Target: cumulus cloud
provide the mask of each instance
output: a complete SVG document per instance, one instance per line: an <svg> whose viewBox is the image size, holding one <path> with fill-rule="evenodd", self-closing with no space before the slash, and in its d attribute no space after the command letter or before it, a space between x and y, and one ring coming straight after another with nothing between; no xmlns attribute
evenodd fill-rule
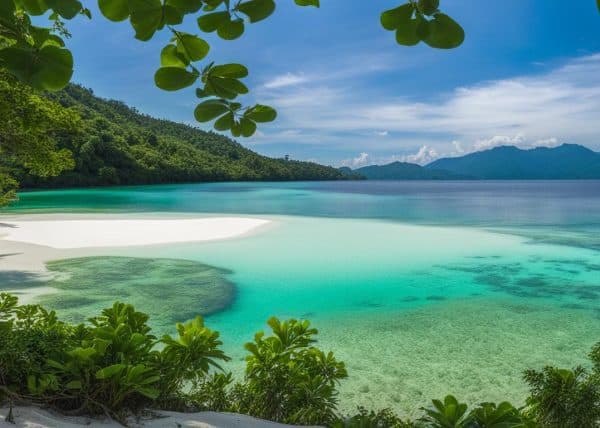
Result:
<svg viewBox="0 0 600 428"><path fill-rule="evenodd" d="M361 152L356 158L342 160L340 163L340 166L344 166L352 168L359 168L371 164L371 162L369 154L365 152Z"/></svg>
<svg viewBox="0 0 600 428"><path fill-rule="evenodd" d="M285 92L267 90L262 94L267 102L278 107L281 119L275 126L281 128L302 129L304 135L315 135L328 144L339 144L369 147L369 153L401 153L420 146L418 152L408 156L417 161L433 157L432 150L439 156L456 155L507 144L527 148L543 145L551 146L566 142L586 144L595 149L600 148L600 119L600 54L574 59L551 71L531 76L521 76L460 87L439 96L434 100L425 102L408 98L388 96L371 96L347 85L343 79L325 84L317 82L289 87ZM379 136L384 131L396 137L366 140L368 135ZM414 141L424 141L416 147ZM295 74L288 79L294 81Z"/></svg>
<svg viewBox="0 0 600 428"><path fill-rule="evenodd" d="M401 160L405 162L412 163L421 164L419 165L424 165L433 161L437 159L439 156L438 152L433 148L426 146L422 146L416 154L408 155L402 157Z"/></svg>

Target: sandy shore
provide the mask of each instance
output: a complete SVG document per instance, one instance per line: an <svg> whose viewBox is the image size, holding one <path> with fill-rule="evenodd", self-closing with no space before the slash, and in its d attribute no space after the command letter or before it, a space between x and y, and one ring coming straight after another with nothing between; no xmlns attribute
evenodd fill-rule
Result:
<svg viewBox="0 0 600 428"><path fill-rule="evenodd" d="M8 215L0 216L0 270L3 289L18 295L22 303L30 303L38 296L55 292L53 288L43 286L43 282L49 278L45 265L46 261L80 257L110 255L126 247L147 246L201 242L240 238L258 232L274 223L270 220L253 217L211 216L159 214L28 214L26 215ZM41 282L40 287L18 288L19 277Z"/></svg>
<svg viewBox="0 0 600 428"><path fill-rule="evenodd" d="M132 421L130 426L135 427L158 428L178 427L191 428L277 428L292 427L287 425L270 422L239 414L209 412L191 413L161 412L151 419L142 419L139 423ZM5 422L5 418L8 412L8 408L0 408L0 427L23 428L68 428L87 427L110 428L122 427L122 425L109 420L99 420L77 417L67 417L34 407L17 407L13 409L15 424Z"/></svg>
<svg viewBox="0 0 600 428"><path fill-rule="evenodd" d="M126 218L96 219L92 218L36 220L3 220L0 226L0 237L5 240L49 247L57 249L63 249L135 246L190 242L212 241L231 238L244 235L268 224L268 220L238 217L210 217L206 218L157 219L141 218L132 219Z"/></svg>

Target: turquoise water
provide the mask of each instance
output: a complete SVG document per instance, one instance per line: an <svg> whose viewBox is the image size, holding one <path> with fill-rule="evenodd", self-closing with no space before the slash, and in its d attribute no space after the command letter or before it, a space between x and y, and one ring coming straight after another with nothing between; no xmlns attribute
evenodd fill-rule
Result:
<svg viewBox="0 0 600 428"><path fill-rule="evenodd" d="M137 272L132 279L124 271L123 297L157 317L155 328L169 331L172 320L207 310L193 275L193 262L212 275L211 282L235 285L235 298L219 299L219 310L206 311L208 324L221 331L226 349L234 358L229 368L239 373L242 367L242 344L272 316L309 318L321 332L320 345L337 353L348 365L350 377L342 386L342 407L349 410L359 403L374 407L390 406L405 414L427 403L429 399L451 392L470 402L507 399L520 403L527 392L519 374L526 368L551 364L570 366L585 362L585 354L600 337L600 182L457 182L263 183L248 183L145 187L26 193L10 212L160 212L169 217L177 213L240 213L272 218L273 226L256 235L227 241L112 250L107 255L151 258L161 269ZM67 317L76 317L107 300L120 297L118 282L104 295L100 292L106 280L91 274L103 261L74 262L85 287L60 286L62 300L52 295L45 299ZM147 300L156 294L134 290L150 282L164 304L156 306ZM168 276L176 276L171 268L180 270L190 280L170 281ZM77 301L95 289L96 302Z"/></svg>

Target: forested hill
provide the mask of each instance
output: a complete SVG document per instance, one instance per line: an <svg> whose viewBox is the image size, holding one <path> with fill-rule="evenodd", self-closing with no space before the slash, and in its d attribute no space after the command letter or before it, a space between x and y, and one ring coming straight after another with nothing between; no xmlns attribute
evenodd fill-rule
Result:
<svg viewBox="0 0 600 428"><path fill-rule="evenodd" d="M165 120L159 120L143 114L119 101L100 99L90 90L77 85L70 85L64 91L45 95L65 108L74 109L82 118L79 132L75 135L66 135L59 139L59 146L72 151L75 162L75 168L51 179L31 176L21 169L13 172L23 187L73 187L124 184L143 184L208 181L273 180L326 180L343 179L344 175L336 169L308 162L268 158L252 151L224 136L211 132L205 132L189 126Z"/></svg>

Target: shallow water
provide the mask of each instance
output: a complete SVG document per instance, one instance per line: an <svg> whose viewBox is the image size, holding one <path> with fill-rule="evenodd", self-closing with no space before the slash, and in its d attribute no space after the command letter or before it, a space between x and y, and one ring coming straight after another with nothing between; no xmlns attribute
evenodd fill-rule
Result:
<svg viewBox="0 0 600 428"><path fill-rule="evenodd" d="M162 269L137 273L121 290L116 285L104 294L102 276L90 274L99 264L77 264L78 272L70 277L84 283L83 287L60 286L60 298L49 296L46 301L74 320L105 299L125 298L149 313L162 312L153 325L160 331L170 331L173 320L206 310L206 303L196 296L198 282L193 280L195 263L177 265L181 259L197 262L198 272L210 272L214 280L235 284L235 298L218 300L226 309L206 316L209 325L221 331L227 352L235 357L229 368L239 373L242 367L242 346L269 316L309 318L321 332L320 343L348 363L350 377L342 386L342 407L349 410L359 403L374 407L392 406L403 413L427 404L428 400L451 392L470 402L507 399L520 403L527 392L520 378L522 369L550 364L570 366L584 362L590 346L600 339L600 182L346 183L223 184L144 187L98 190L27 193L12 211L142 211L268 214L275 226L254 236L218 242L114 250L114 255L152 258ZM158 284L180 267L188 280ZM159 294L163 305L156 305L146 285ZM92 293L97 299L92 306L82 298ZM156 281L145 281L146 274Z"/></svg>

